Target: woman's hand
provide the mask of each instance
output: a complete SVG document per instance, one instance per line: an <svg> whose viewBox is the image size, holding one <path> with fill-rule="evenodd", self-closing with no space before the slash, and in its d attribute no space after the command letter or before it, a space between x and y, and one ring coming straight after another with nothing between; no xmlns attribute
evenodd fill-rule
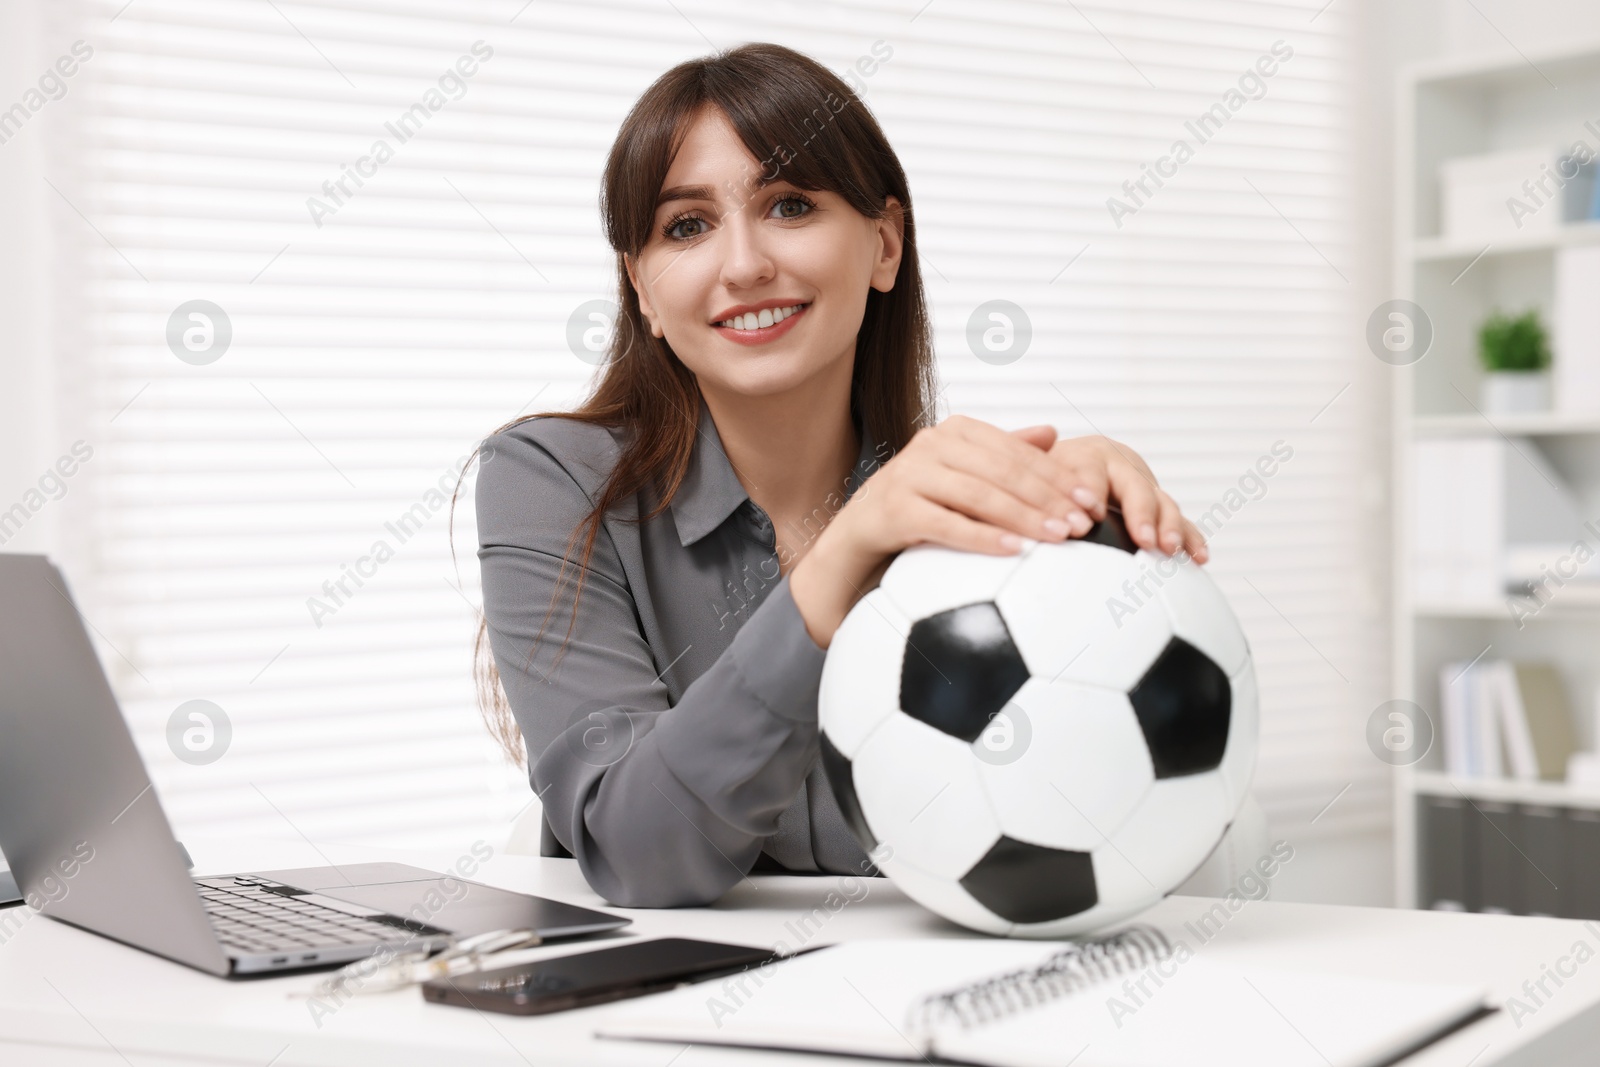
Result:
<svg viewBox="0 0 1600 1067"><path fill-rule="evenodd" d="M850 608L878 582L894 556L920 542L999 556L1020 551L1023 537L1055 543L1083 533L1105 516L1109 498L1121 501L1125 524L1141 547L1163 552L1163 543L1192 545L1190 551L1203 561L1204 545L1196 528L1185 522L1171 498L1156 487L1147 465L1125 448L1101 436L1058 441L1053 426L1035 426L1009 433L980 420L956 414L935 426L919 430L905 447L863 483L790 572L790 593L814 641L825 649Z"/></svg>
<svg viewBox="0 0 1600 1067"><path fill-rule="evenodd" d="M1198 563L1206 563L1210 555L1200 530L1183 515L1173 498L1158 487L1155 477L1143 459L1126 446L1100 435L1061 440L1041 447L1047 448L1051 458L1068 470L1079 488L1072 495L1097 522L1105 517L1108 499L1117 501L1129 534L1140 547L1170 555L1182 549ZM1054 437L1052 427L1031 427L1019 434L1047 431Z"/></svg>

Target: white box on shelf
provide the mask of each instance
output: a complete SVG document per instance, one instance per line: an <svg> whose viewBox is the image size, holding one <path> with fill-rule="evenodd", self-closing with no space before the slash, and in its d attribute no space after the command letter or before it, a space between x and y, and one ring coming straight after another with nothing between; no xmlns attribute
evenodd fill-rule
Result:
<svg viewBox="0 0 1600 1067"><path fill-rule="evenodd" d="M1440 163L1441 235L1449 239L1490 239L1555 230L1563 224L1563 201L1558 188L1553 196L1531 196L1523 184L1545 181L1547 189L1554 188L1554 181L1545 173L1556 174L1562 152L1553 149L1532 148L1453 158Z"/></svg>
<svg viewBox="0 0 1600 1067"><path fill-rule="evenodd" d="M1553 407L1558 412L1591 414L1600 412L1600 245L1558 248L1555 253L1553 295Z"/></svg>
<svg viewBox="0 0 1600 1067"><path fill-rule="evenodd" d="M1416 442L1414 450L1413 540L1410 548L1414 596L1425 606L1478 605L1502 599L1512 579L1513 549L1517 565L1525 567L1542 545L1570 544L1586 531L1575 498L1537 446L1526 438L1473 437L1433 437Z"/></svg>

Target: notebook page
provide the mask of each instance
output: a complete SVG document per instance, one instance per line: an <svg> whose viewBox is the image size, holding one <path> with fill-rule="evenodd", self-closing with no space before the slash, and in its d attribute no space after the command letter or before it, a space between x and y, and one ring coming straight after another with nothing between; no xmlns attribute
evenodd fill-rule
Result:
<svg viewBox="0 0 1600 1067"><path fill-rule="evenodd" d="M630 1002L603 1016L595 1032L602 1036L848 1053L899 1059L922 1059L925 1051L909 1026L908 1012L925 994L955 988L996 973L1037 965L1063 948L1063 943L980 939L883 939L852 941L800 956L759 972L697 984Z"/></svg>
<svg viewBox="0 0 1600 1067"><path fill-rule="evenodd" d="M1440 1033L1480 1009L1488 992L1480 987L1410 983L1262 968L1200 957L1163 965L1161 985L1147 978L1141 990L1133 985L1145 971L1119 978L972 1030L942 1029L931 1044L941 1058L994 1067L1162 1067L1178 1063L1194 1067L1374 1067Z"/></svg>

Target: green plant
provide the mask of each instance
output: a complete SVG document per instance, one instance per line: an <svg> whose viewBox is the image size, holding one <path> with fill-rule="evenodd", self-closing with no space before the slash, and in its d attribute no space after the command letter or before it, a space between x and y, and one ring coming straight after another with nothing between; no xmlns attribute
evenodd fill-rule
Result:
<svg viewBox="0 0 1600 1067"><path fill-rule="evenodd" d="M1551 357L1547 334L1537 309L1530 309L1519 316L1512 317L1498 311L1490 315L1480 327L1478 335L1479 358L1488 372L1526 372L1543 370L1550 365Z"/></svg>

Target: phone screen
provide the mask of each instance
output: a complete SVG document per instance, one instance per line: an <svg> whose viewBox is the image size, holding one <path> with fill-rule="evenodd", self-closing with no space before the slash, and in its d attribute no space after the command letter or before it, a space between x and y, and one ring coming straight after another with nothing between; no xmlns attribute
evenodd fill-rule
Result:
<svg viewBox="0 0 1600 1067"><path fill-rule="evenodd" d="M770 949L677 938L664 938L636 942L447 979L436 979L422 984L423 997L432 1002L519 1014L543 1014L669 989L685 982L718 977L780 958Z"/></svg>

